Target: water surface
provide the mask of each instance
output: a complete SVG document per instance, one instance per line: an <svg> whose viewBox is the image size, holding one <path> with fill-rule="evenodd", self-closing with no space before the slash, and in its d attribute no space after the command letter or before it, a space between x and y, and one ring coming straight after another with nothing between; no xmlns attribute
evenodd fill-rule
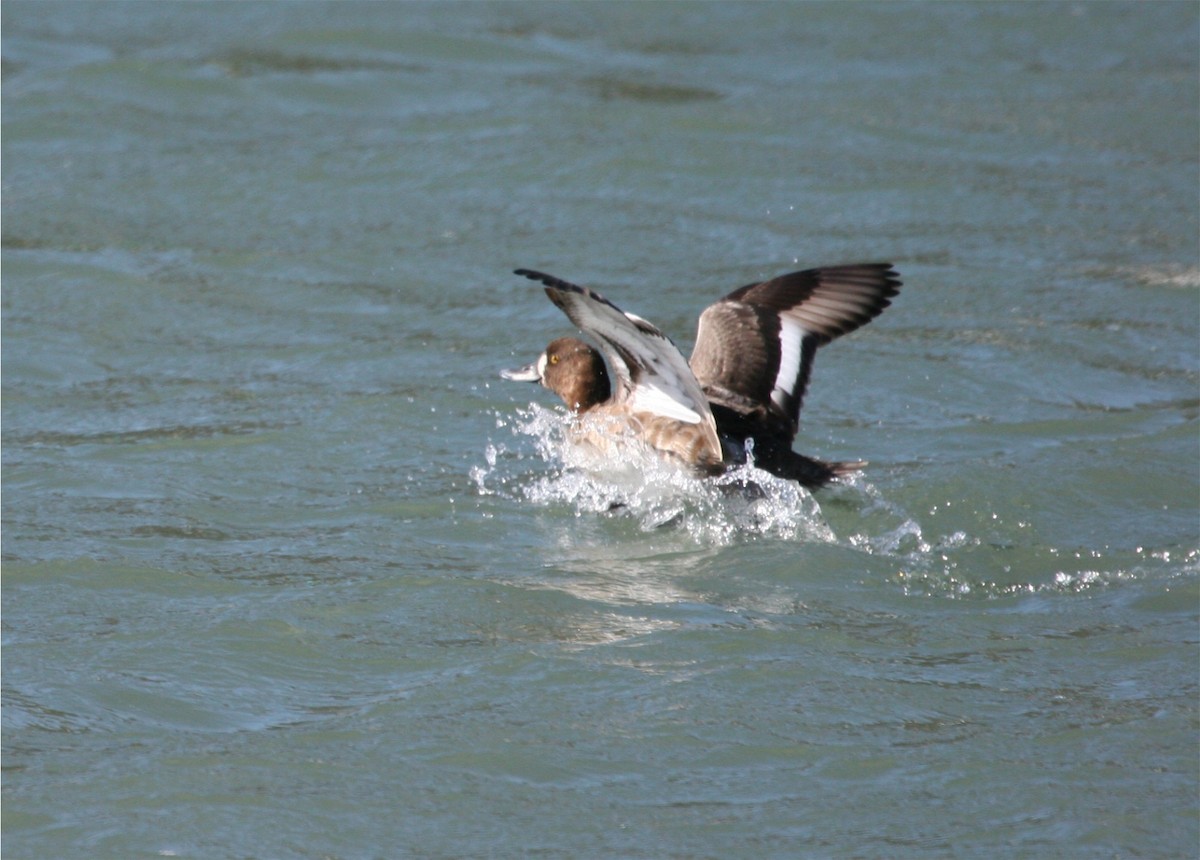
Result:
<svg viewBox="0 0 1200 860"><path fill-rule="evenodd" d="M11 857L1182 857L1196 854L1200 517L1200 170L1200 32L1194 4L44 4L3 4L4 853ZM819 354L797 447L817 457L871 461L861 476L815 497L780 485L754 500L660 479L643 492L590 479L555 459L556 408L547 393L496 378L572 327L514 267L535 267L593 287L672 334L687 353L699 310L732 287L798 267L866 260L894 261L906 286L882 318Z"/></svg>

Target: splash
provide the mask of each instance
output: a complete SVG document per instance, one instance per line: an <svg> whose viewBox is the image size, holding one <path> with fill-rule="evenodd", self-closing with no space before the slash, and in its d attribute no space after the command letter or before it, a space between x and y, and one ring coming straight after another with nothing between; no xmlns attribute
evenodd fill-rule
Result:
<svg viewBox="0 0 1200 860"><path fill-rule="evenodd" d="M667 527L679 528L705 544L731 542L741 535L768 535L780 538L832 542L836 540L812 494L794 482L783 480L751 465L739 466L715 478L699 478L648 450L622 445L621 458L603 457L567 439L569 424L564 413L536 405L516 410L515 417L497 416L497 430L509 430L517 442L490 441L484 451L486 466L475 466L470 473L480 493L571 511L576 516L590 514L632 518L644 532ZM531 442L537 458L524 453Z"/></svg>
<svg viewBox="0 0 1200 860"><path fill-rule="evenodd" d="M1001 513L975 509L968 513L975 526L939 534L895 501L891 500L859 475L851 483L864 503L856 512L859 527L844 542L868 555L884 559L895 566L890 578L907 596L961 599L994 599L1095 593L1131 583L1150 581L1163 583L1168 590L1182 583L1194 582L1200 572L1200 549L1188 548L1178 551L1139 547L1135 550L1112 547L1057 547L1040 542L1034 524L1024 517L1012 519ZM929 514L958 503L946 500L933 507Z"/></svg>
<svg viewBox="0 0 1200 860"><path fill-rule="evenodd" d="M510 415L496 414L497 437L487 443L483 463L469 472L481 496L496 496L565 516L619 519L644 533L669 537L672 551L684 549L677 537L694 547L716 548L755 538L841 545L875 559L866 565L911 597L987 600L1095 593L1142 581L1162 582L1165 590L1191 589L1200 577L1200 549L1191 547L1119 549L1051 546L1040 540L1034 523L999 512L968 510L953 519L956 527L943 533L931 525L958 500L939 501L924 518L882 492L859 473L826 492L831 512L850 524L839 539L811 492L749 465L735 468L719 477L700 479L652 454L642 456L632 449L615 465L610 458L601 462L569 441L567 415L533 404Z"/></svg>
<svg viewBox="0 0 1200 860"><path fill-rule="evenodd" d="M1130 278L1140 285L1149 286L1194 289L1200 286L1200 267L1175 264L1163 264L1161 265L1148 265L1137 267L1126 267L1119 269L1120 273Z"/></svg>

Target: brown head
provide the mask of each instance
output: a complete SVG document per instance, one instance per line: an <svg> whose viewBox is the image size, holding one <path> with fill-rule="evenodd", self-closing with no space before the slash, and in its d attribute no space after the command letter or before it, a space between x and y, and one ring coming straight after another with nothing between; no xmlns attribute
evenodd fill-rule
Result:
<svg viewBox="0 0 1200 860"><path fill-rule="evenodd" d="M559 338L550 343L537 361L523 368L500 371L503 378L516 381L537 382L560 396L572 412L583 412L610 399L611 389L607 370L599 352L586 343L576 338Z"/></svg>

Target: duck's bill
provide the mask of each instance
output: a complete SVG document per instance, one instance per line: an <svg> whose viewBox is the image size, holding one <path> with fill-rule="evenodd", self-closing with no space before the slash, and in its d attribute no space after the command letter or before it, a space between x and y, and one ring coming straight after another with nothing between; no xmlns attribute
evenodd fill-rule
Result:
<svg viewBox="0 0 1200 860"><path fill-rule="evenodd" d="M525 382L539 382L540 378L536 361L526 366L520 368L510 369L504 369L500 371L500 376L507 380Z"/></svg>

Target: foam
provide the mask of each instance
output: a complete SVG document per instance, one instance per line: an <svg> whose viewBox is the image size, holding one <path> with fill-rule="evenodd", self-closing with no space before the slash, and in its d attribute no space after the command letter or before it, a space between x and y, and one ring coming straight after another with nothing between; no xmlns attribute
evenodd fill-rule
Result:
<svg viewBox="0 0 1200 860"><path fill-rule="evenodd" d="M567 438L568 418L561 412L534 405L517 411L513 418L497 417L497 429L508 429L518 443L490 440L484 452L486 465L474 467L470 473L481 494L501 496L526 503L569 510L576 515L628 516L645 532L666 527L681 528L703 543L728 543L743 535L768 535L784 539L835 542L836 538L811 493L798 485L746 464L715 478L701 478L653 452L630 445L622 445L622 455L615 463L612 457L598 458L588 447L572 444ZM521 450L532 442L538 461L527 458Z"/></svg>

